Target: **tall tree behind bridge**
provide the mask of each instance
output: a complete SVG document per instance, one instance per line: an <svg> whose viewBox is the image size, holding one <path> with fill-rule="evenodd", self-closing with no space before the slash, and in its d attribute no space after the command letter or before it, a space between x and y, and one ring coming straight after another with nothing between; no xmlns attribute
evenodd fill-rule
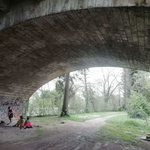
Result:
<svg viewBox="0 0 150 150"><path fill-rule="evenodd" d="M123 106L126 110L127 103L127 99L131 96L130 95L131 90L130 92L131 89L131 70L126 68L124 68L123 71L123 80L122 78L123 82L123 89L124 93L123 94L124 98L124 102Z"/></svg>
<svg viewBox="0 0 150 150"><path fill-rule="evenodd" d="M83 69L78 72L83 76L79 79L83 82L84 89L83 92L83 95L85 99L85 112L88 113L89 111L89 96L88 89L87 76L87 70L89 69Z"/></svg>
<svg viewBox="0 0 150 150"><path fill-rule="evenodd" d="M69 80L66 78L68 78L68 74L67 74L60 76L56 83L55 88L56 86L56 90L59 95L59 99L62 103L63 100L63 104L61 103L60 102L61 111L62 113L63 106L64 108L66 104L64 102L66 101L64 101L66 96L67 96L67 104L69 100L73 98L76 94L77 89L76 88L75 84L74 83L77 78L77 74L70 75L70 72L69 74ZM68 83L69 85L69 86L67 85ZM67 95L65 95L66 93ZM67 88L69 89L66 89Z"/></svg>
<svg viewBox="0 0 150 150"><path fill-rule="evenodd" d="M61 116L63 117L64 116L68 116L68 101L69 97L68 99L69 95L69 81L70 73L67 73L65 76L65 87L64 96L62 109Z"/></svg>
<svg viewBox="0 0 150 150"><path fill-rule="evenodd" d="M86 69L83 69L84 82L85 94L85 102L86 100L85 112L88 113L89 112L88 108L89 102L89 96L88 92L87 79L87 74Z"/></svg>
<svg viewBox="0 0 150 150"><path fill-rule="evenodd" d="M132 77L132 90L138 93L143 95L147 100L148 101L150 102L150 73L148 72L141 71L138 71L134 72L134 73Z"/></svg>
<svg viewBox="0 0 150 150"><path fill-rule="evenodd" d="M135 74L137 74L137 71L133 69L129 69L125 68L123 70L123 80L122 78L123 82L123 87L124 95L123 93L124 99L124 105L123 106L126 110L127 104L127 99L129 99L130 98L131 90L134 90L134 86L136 82Z"/></svg>
<svg viewBox="0 0 150 150"><path fill-rule="evenodd" d="M120 87L121 85L121 81L119 80L120 76L120 72L117 74L116 74L111 71L104 72L103 68L102 70L101 68L102 79L101 77L100 82L99 84L102 90L101 91L105 104L105 108L107 111L108 102L109 102L111 98L114 94Z"/></svg>

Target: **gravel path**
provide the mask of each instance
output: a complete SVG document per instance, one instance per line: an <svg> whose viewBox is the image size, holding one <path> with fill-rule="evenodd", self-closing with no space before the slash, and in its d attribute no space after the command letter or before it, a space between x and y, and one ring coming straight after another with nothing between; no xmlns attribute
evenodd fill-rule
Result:
<svg viewBox="0 0 150 150"><path fill-rule="evenodd" d="M118 115L111 115L109 116L103 117L95 119L90 120L83 123L68 121L67 120L65 124L60 124L55 126L49 127L43 129L41 130L45 130L44 133L38 134L34 134L36 133L31 130L18 130L18 128L0 128L0 135L2 135L0 138L0 150L14 150L18 149L25 150L125 150L124 146L120 144L116 143L107 143L103 146L99 141L99 135L97 135L97 131L98 131L100 127L104 125L106 120L113 117ZM129 150L135 150L134 146L133 148L131 146ZM142 149L138 148L135 149L137 150L144 150ZM127 147L126 150L128 150L129 149Z"/></svg>

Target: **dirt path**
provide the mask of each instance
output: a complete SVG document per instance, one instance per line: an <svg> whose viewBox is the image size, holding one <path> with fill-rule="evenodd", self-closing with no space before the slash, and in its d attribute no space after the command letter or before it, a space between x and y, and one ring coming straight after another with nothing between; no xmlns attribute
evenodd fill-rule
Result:
<svg viewBox="0 0 150 150"><path fill-rule="evenodd" d="M68 121L64 124L60 124L55 126L39 129L45 133L43 133L35 134L33 131L29 130L19 130L15 128L13 132L16 133L14 137L10 135L4 134L6 133L4 132L9 129L0 129L0 135L4 135L6 136L1 136L0 139L0 150L15 150L20 148L22 150L108 150L106 149L113 150L124 150L123 146L119 144L115 144L111 145L112 143L107 143L107 145L102 145L99 141L99 139L97 133L100 127L104 125L106 120L117 115L109 115L111 116L103 117L99 118L90 120L83 123ZM12 132L12 128L9 128L10 132L10 134L14 134ZM129 150L132 150L131 146ZM143 149L138 149L141 150ZM134 146L133 149L134 150Z"/></svg>

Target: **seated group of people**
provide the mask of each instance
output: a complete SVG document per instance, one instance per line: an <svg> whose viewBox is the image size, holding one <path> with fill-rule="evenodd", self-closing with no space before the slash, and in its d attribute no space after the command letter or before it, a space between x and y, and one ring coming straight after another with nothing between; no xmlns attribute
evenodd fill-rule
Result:
<svg viewBox="0 0 150 150"><path fill-rule="evenodd" d="M28 116L26 120L25 121L25 123L23 117L24 116L20 116L20 118L14 126L15 127L20 127L18 128L23 129L24 127L24 129L28 128L32 128L31 121L30 123L29 118Z"/></svg>

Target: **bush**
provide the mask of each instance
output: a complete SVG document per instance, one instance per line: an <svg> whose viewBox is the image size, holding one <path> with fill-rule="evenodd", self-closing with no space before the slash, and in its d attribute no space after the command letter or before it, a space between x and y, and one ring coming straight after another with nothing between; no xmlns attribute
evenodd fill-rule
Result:
<svg viewBox="0 0 150 150"><path fill-rule="evenodd" d="M127 111L129 116L133 118L139 118L146 119L149 115L150 117L150 103L148 103L145 97L140 94L136 92L131 92L131 95L129 101L128 99Z"/></svg>

